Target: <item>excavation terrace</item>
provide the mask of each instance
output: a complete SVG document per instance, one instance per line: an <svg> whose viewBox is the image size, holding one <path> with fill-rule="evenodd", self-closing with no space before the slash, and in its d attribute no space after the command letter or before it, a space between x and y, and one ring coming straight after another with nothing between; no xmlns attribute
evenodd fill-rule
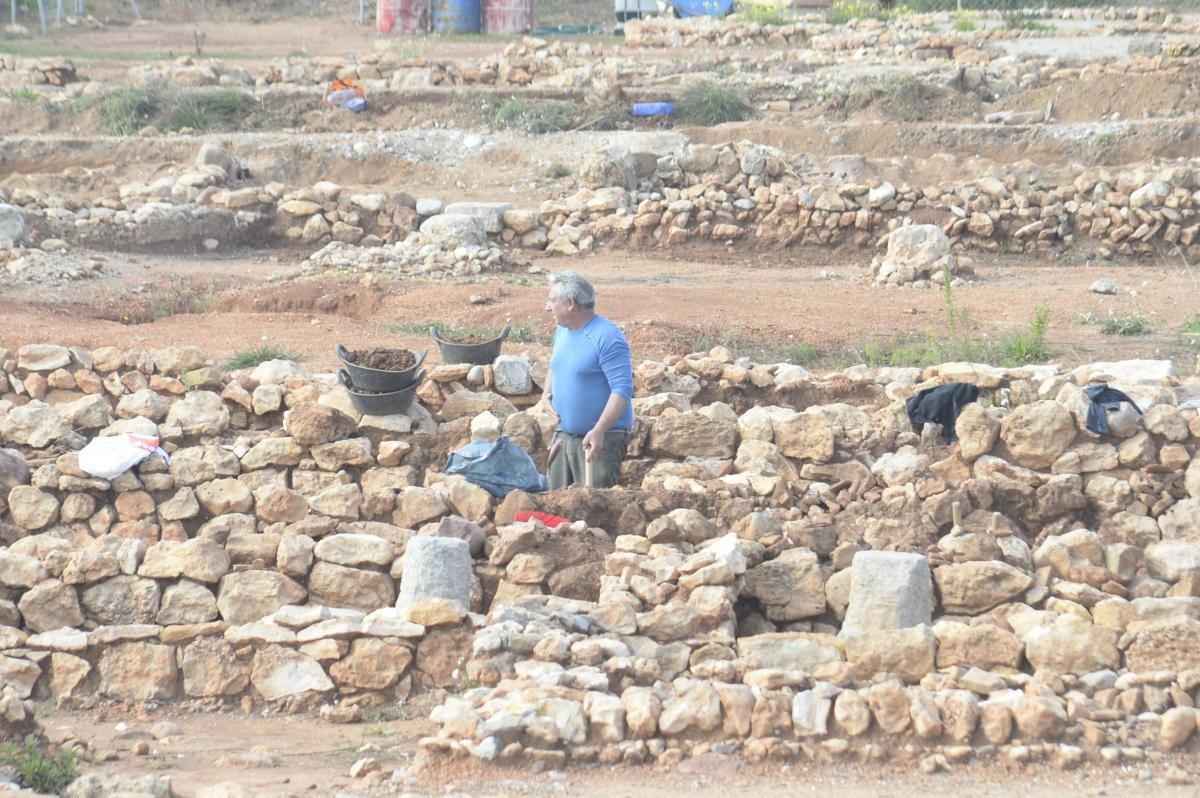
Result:
<svg viewBox="0 0 1200 798"><path fill-rule="evenodd" d="M636 794L734 783L764 796L798 774L870 774L872 795L903 774L897 795L969 790L973 779L1014 796L1030 773L1049 778L1050 790L1118 788L1171 797L1194 789L1200 745L1200 295L1192 265L1200 256L1200 17L1183 7L940 12L779 9L714 18L630 20L620 37L382 37L325 16L266 19L260 32L182 19L165 3L161 20L69 19L49 38L11 27L0 40L0 736L51 762L75 756L79 778L41 791L77 796ZM506 436L544 472L555 421L542 406L553 324L543 311L547 273L575 268L597 283L600 312L622 325L633 345L636 419L618 487L495 494L447 466L462 446ZM341 347L410 349L395 361L417 375L400 393L365 391ZM498 356L459 364L428 335L433 325L451 342L508 325ZM913 420L922 394L959 389L971 399L937 423ZM160 447L103 476L95 454L140 435ZM357 81L368 100L360 114L321 101L332 80ZM666 102L672 115L635 118L631 106ZM15 790L36 787L6 748Z"/></svg>

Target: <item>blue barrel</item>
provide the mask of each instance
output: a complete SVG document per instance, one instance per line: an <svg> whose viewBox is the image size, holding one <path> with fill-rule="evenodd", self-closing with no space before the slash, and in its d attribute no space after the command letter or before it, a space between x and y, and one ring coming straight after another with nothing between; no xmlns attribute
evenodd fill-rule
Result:
<svg viewBox="0 0 1200 798"><path fill-rule="evenodd" d="M432 28L435 33L479 33L481 29L481 7L480 0L432 0Z"/></svg>

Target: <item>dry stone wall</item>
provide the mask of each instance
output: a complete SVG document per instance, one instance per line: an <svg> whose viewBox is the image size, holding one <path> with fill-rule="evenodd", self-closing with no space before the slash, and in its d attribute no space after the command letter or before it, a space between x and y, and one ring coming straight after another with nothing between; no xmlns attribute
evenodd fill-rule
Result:
<svg viewBox="0 0 1200 798"><path fill-rule="evenodd" d="M363 417L331 379L282 360L227 374L192 346L150 351L32 345L0 353L6 392L0 396L0 631L6 695L86 704L97 699L231 701L297 710L322 705L329 720L353 720L363 707L402 699L419 687L479 684L435 712L443 730L426 747L481 756L664 762L706 751L744 750L748 757L876 755L875 733L910 734L930 750L929 769L985 750L1027 758L1133 760L1153 747L1193 746L1200 675L1200 382L1162 360L1003 370L977 364L947 364L927 370L857 368L819 377L791 364L755 364L720 349L637 366L637 420L620 490L509 494L501 503L468 481L439 473L447 452L472 438L506 434L542 457L551 427L533 387L546 365L507 355L488 367L437 366L406 415ZM403 586L412 536L450 537L472 558L469 579L428 595ZM976 383L983 396L956 419L957 442L946 445L935 424L913 433L902 402L922 388L949 381ZM81 469L78 450L97 434L157 433L171 457L153 456L111 481ZM1114 410L1106 436L1086 430L1082 385L1105 379L1138 401ZM565 527L512 521L525 508L562 515Z"/></svg>
<svg viewBox="0 0 1200 798"><path fill-rule="evenodd" d="M257 235L305 245L325 245L306 262L303 273L328 269L377 270L424 274L465 274L516 268L513 250L532 249L568 256L603 246L676 247L692 242L735 242L735 246L781 248L804 245L886 248L894 231L917 220L940 227L954 249L1035 253L1081 248L1101 257L1150 254L1163 244L1177 246L1190 258L1200 241L1200 164L1192 161L1158 169L1087 170L1064 184L1016 172L927 186L897 185L877 178L860 182L801 175L781 151L747 142L716 146L693 145L662 155L617 146L590 154L579 166L577 193L525 210L504 202L443 203L436 198L415 198L403 192L353 193L327 181L297 190L278 184L242 187L232 179L238 168L232 153L206 144L192 166L152 184L123 185L119 201L67 207L60 200L22 188L0 193L0 216L7 220L4 230L8 244L40 243L44 250L61 250L68 242L95 247L149 247L189 240L213 249Z"/></svg>

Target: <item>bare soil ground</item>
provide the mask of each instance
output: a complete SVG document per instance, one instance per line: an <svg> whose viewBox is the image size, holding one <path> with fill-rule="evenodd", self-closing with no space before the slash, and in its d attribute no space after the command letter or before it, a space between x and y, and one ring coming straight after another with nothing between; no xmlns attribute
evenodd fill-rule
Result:
<svg viewBox="0 0 1200 798"><path fill-rule="evenodd" d="M48 340L91 347L110 344L147 348L200 343L211 357L221 360L264 341L306 356L306 366L320 370L336 366L335 347L402 346L419 350L432 344L426 336L388 327L439 324L501 327L509 319L548 339L554 329L544 309L544 276L517 272L476 281L444 282L325 276L288 282L266 282L294 253L247 255L215 260L107 253L103 278L72 284L49 295L34 288L7 294L0 345L11 347ZM727 345L737 353L764 359L785 357L808 366L843 365L870 344L883 348L907 336L946 333L945 296L939 289L877 289L863 278L869 257L859 250L786 252L749 257L724 256L710 248L672 255L605 252L583 259L539 258L533 264L546 271L576 268L596 281L600 312L627 326L636 358L657 358ZM1178 262L1112 263L1043 262L994 255L976 260L976 280L953 291L953 302L970 320L970 337L980 340L1025 330L1042 304L1052 308L1048 342L1064 365L1101 359L1176 356L1184 369L1191 367L1197 345L1179 330L1200 308L1200 274ZM1128 314L1143 315L1152 332L1134 336L1103 335L1099 321ZM1121 290L1111 297L1088 291L1089 284L1101 277L1115 278ZM507 351L538 350L533 344L507 343Z"/></svg>
<svg viewBox="0 0 1200 798"><path fill-rule="evenodd" d="M528 767L437 757L424 762L418 754L417 740L435 730L435 725L424 719L391 720L336 726L305 716L245 714L229 710L195 714L167 710L133 711L115 709L93 713L49 711L43 721L52 740L74 735L113 757L103 766L116 773L170 776L176 796L190 798L206 788L232 780L257 798L336 795L589 796L596 798L668 798L684 792L703 798L722 798L730 793L768 798L918 798L929 795L955 795L963 798L1091 796L1134 795L1147 798L1196 798L1199 775L1194 759L1184 756L1151 760L1143 765L1063 771L1049 764L1016 765L995 758L953 766L952 771L928 776L917 771L920 752L896 750L881 762L773 762L749 765L739 757L701 756L671 768L577 765L565 771L531 772ZM348 776L352 764L366 756L376 759L383 774L404 770L394 785L378 785ZM156 740L150 730L162 719L178 726L175 735ZM428 700L412 707L412 714L428 713ZM149 744L146 754L134 754L137 743Z"/></svg>

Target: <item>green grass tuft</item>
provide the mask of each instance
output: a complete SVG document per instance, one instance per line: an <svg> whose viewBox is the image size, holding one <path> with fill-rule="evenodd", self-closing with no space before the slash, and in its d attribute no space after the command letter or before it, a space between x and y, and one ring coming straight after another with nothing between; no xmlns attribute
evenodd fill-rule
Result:
<svg viewBox="0 0 1200 798"><path fill-rule="evenodd" d="M686 89L677 105L677 116L683 121L690 124L709 126L749 119L753 116L753 109L736 89L710 81L702 81L693 84Z"/></svg>
<svg viewBox="0 0 1200 798"><path fill-rule="evenodd" d="M753 4L744 8L740 13L744 20L766 26L781 26L791 24L794 20L790 13L786 8L777 5Z"/></svg>
<svg viewBox="0 0 1200 798"><path fill-rule="evenodd" d="M496 111L494 121L497 128L516 129L532 134L541 134L571 130L577 123L577 108L576 103L561 101L528 102L520 98L511 98L502 102Z"/></svg>
<svg viewBox="0 0 1200 798"><path fill-rule="evenodd" d="M60 794L74 781L77 775L76 752L70 749L64 749L53 755L46 753L43 743L35 736L29 735L21 743L9 742L0 747L0 764L13 769L16 778L22 787L31 789L39 793Z"/></svg>
<svg viewBox="0 0 1200 798"><path fill-rule="evenodd" d="M188 128L197 131L204 131L227 128L240 118L244 116L248 102L247 96L233 89L219 89L191 93L182 95L171 111L165 128L169 130L177 130Z"/></svg>
<svg viewBox="0 0 1200 798"><path fill-rule="evenodd" d="M1180 333L1187 335L1200 335L1200 314L1192 316L1181 325Z"/></svg>
<svg viewBox="0 0 1200 798"><path fill-rule="evenodd" d="M387 328L391 333L407 335L429 336L431 327L436 326L443 339L461 341L485 341L493 339L499 335L502 330L491 326L468 324L456 324L429 320L390 324ZM550 346L553 341L553 335L540 333L533 322L512 323L507 340L514 343Z"/></svg>
<svg viewBox="0 0 1200 798"><path fill-rule="evenodd" d="M275 360L287 360L297 362L302 361L305 357L304 353L293 352L272 344L264 344L258 346L239 351L232 356L226 365L229 370L251 368L268 361Z"/></svg>
<svg viewBox="0 0 1200 798"><path fill-rule="evenodd" d="M110 93L101 100L101 126L108 134L121 136L130 135L149 125L168 131L186 129L201 131L227 129L248 118L251 103L248 96L234 89L210 89L192 90L171 87L161 83L137 87L125 87ZM86 110L92 102L84 101L79 105L80 110Z"/></svg>
<svg viewBox="0 0 1200 798"><path fill-rule="evenodd" d="M1047 362L1051 354L1045 339L1050 320L1050 309L1048 305L1040 306L1031 321L1027 332L1001 339L1000 346L1004 361L1017 365L1024 365Z"/></svg>
<svg viewBox="0 0 1200 798"><path fill-rule="evenodd" d="M1101 333L1111 335L1131 336L1147 334L1151 331L1149 323L1145 317L1135 313L1128 313L1118 316L1111 317L1104 321L1100 328Z"/></svg>
<svg viewBox="0 0 1200 798"><path fill-rule="evenodd" d="M164 105L165 91L161 85L154 84L141 87L123 87L107 95L102 102L101 123L103 129L111 135L126 136L134 134L139 130L152 123Z"/></svg>

